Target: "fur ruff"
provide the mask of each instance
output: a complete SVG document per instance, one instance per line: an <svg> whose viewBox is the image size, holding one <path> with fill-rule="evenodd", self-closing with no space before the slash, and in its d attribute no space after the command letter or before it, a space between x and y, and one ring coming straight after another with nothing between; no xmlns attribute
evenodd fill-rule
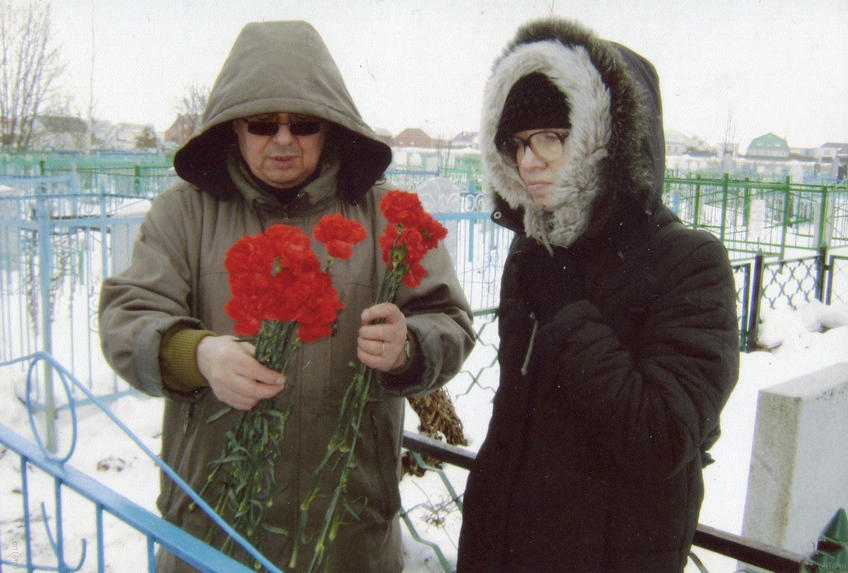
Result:
<svg viewBox="0 0 848 573"><path fill-rule="evenodd" d="M577 238L615 233L626 213L651 213L661 201L664 170L664 144L658 76L650 62L626 47L599 38L577 22L555 18L544 18L523 24L495 64L485 92L481 126L481 150L486 178L486 188L493 205L495 218L516 230L523 226L523 231L547 247L551 244L570 246ZM572 142L583 139L568 156L571 162L585 158L581 168L565 167L555 195L557 213L551 214L534 205L526 194L516 170L505 165L495 150L493 136L507 92L522 75L533 71L545 73L571 100L583 96L590 110L581 110L582 106L572 103L572 113L582 111L580 123L586 134L572 134ZM568 203L568 191L589 190L578 204ZM531 46L536 46L526 53L527 61L513 57ZM579 209L582 214L575 224L573 209ZM571 58L568 65L558 58ZM575 86L584 90L574 93Z"/></svg>
<svg viewBox="0 0 848 573"><path fill-rule="evenodd" d="M484 94L484 113L481 129L481 147L487 179L492 190L498 194L514 209L523 208L525 233L543 243L567 247L584 232L591 218L591 206L601 187L601 162L608 155L607 148L611 134L610 95L584 46L567 47L556 41L551 40L520 45L497 63ZM507 165L500 156L495 145L495 136L506 98L513 84L523 76L535 72L544 73L567 97L571 108L570 119L572 126L563 167L553 192L553 209L550 213L531 201L516 169Z"/></svg>

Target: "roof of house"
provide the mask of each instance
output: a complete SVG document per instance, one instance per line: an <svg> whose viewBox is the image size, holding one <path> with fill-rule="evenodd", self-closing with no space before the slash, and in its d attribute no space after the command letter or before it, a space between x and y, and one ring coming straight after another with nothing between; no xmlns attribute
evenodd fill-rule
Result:
<svg viewBox="0 0 848 573"><path fill-rule="evenodd" d="M401 138L418 137L431 138L422 129L418 128L405 128L401 133L396 136L396 138Z"/></svg>
<svg viewBox="0 0 848 573"><path fill-rule="evenodd" d="M752 140L748 148L766 149L765 148L790 150L786 140L785 140L772 133L768 133Z"/></svg>

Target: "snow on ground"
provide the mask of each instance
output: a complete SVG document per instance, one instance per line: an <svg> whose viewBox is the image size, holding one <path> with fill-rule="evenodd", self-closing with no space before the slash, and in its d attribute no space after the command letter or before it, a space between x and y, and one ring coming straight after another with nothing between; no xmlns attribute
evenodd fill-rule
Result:
<svg viewBox="0 0 848 573"><path fill-rule="evenodd" d="M722 436L711 451L717 461L705 470L706 492L700 522L733 533L741 533L758 390L838 362L848 362L848 305L829 307L815 303L795 312L765 313L759 342L769 348L743 355L740 380L722 414ZM155 464L93 406L78 408L79 430L75 454L69 463L139 504L153 511L159 483ZM461 516L437 473L429 472L422 478L403 477L401 485L403 503L422 538L438 543L449 563L454 564ZM485 371L476 384L468 375L458 377L448 386L470 442L469 448L476 449L484 439L497 379L497 366L491 367L495 349L480 344L464 368L474 374ZM0 450L0 540L3 559L23 553L23 534L20 519L20 462L15 455ZM159 452L162 400L131 394L112 402L109 407L152 451ZM64 532L70 565L75 565L81 553L80 539L88 536L88 556L82 571L96 568L93 512L86 501L66 493L65 508ZM107 571L126 572L146 570L145 540L115 520L107 517ZM25 409L19 398L25 374L7 366L0 378L10 381L0 386L0 398L5 404L2 422L28 438L32 435ZM443 571L431 547L417 543L404 527L407 569L411 572ZM51 481L32 471L30 490L43 492L36 501L45 503L51 524L54 510ZM39 507L33 502L33 515L38 515L31 535L42 563L50 556ZM695 548L712 573L735 572L736 562L718 556L710 556ZM448 466L444 472L459 495L463 491L467 472ZM485 341L495 343L496 331L493 324L484 330ZM417 417L409 410L406 429L416 430ZM59 423L67 425L71 417L63 410ZM60 440L60 452L68 441Z"/></svg>

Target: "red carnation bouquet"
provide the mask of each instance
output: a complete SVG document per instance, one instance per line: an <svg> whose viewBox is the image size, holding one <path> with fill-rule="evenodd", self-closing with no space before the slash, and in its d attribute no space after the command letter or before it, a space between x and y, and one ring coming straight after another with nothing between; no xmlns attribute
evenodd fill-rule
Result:
<svg viewBox="0 0 848 573"><path fill-rule="evenodd" d="M317 538L309 571L315 571L326 565L325 558L347 513L353 511L354 501L344 498L350 473L356 467L354 455L364 408L368 400L373 371L361 363L342 401L335 429L322 462L314 472L312 485L301 505L297 536L289 567L296 568L299 543L310 543L305 534L309 508L320 493L320 476L325 471L341 467L339 478L334 489L329 495L330 502L325 514L323 525ZM374 304L393 301L401 282L411 288L418 287L426 272L420 261L447 236L447 230L424 210L417 195L413 193L395 190L387 193L380 202L380 208L388 223L379 239L383 259L387 267Z"/></svg>
<svg viewBox="0 0 848 573"><path fill-rule="evenodd" d="M339 310L343 307L329 273L333 260L350 258L354 245L366 238L367 232L361 224L337 214L323 217L313 229L314 239L325 244L330 259L323 270L310 244L310 238L299 229L283 224L272 226L261 235L244 237L230 248L225 259L225 266L229 273L232 297L224 309L235 322L234 331L254 343L256 359L273 370L285 374L292 354L302 344L321 339L332 334ZM235 428L227 432L221 457L213 462L207 486L219 479L224 483L215 508L217 513L232 513L232 526L254 546L260 548L266 531L281 533L263 522L277 492L274 465L279 457L288 414L274 409L273 398L260 401L254 408L244 413ZM228 537L221 549L230 554L233 542ZM215 420L232 410L227 408L209 420ZM210 541L214 528L210 528L206 541Z"/></svg>

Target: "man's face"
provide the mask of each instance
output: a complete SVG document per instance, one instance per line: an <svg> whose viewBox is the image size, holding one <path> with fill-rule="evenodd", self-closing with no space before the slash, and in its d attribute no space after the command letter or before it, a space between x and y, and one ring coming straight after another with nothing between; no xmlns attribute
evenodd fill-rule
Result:
<svg viewBox="0 0 848 573"><path fill-rule="evenodd" d="M311 116L285 113L272 113L235 120L233 128L237 135L240 151L252 174L265 183L274 187L284 189L302 184L314 173L319 163L327 132L327 123Z"/></svg>

